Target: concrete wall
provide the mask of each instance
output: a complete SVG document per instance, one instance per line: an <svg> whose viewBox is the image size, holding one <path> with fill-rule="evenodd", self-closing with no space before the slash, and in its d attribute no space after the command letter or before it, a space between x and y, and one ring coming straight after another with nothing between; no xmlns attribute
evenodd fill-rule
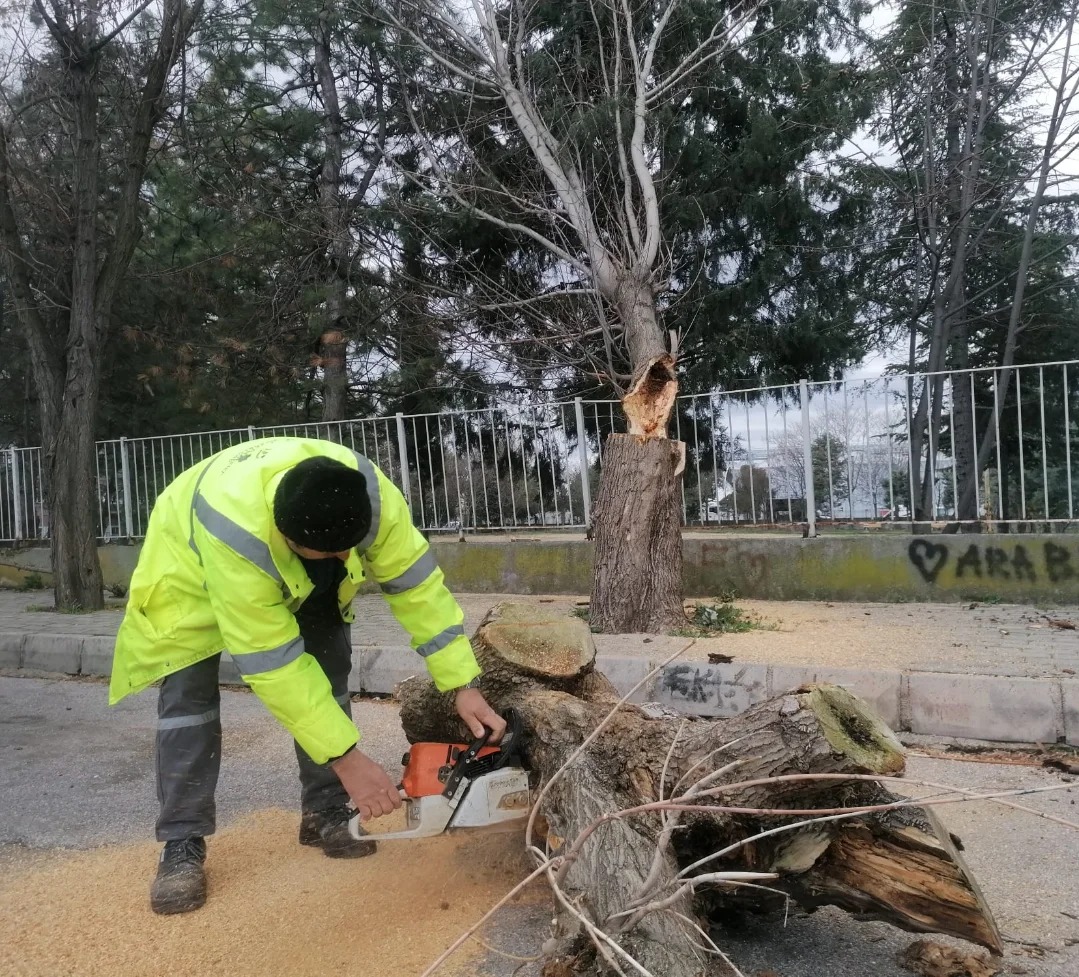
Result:
<svg viewBox="0 0 1079 977"><path fill-rule="evenodd" d="M921 601L998 598L1010 602L1073 602L1079 599L1079 537L1057 535L1000 536L992 535L913 537L896 534L875 536L822 538L721 536L711 538L691 537L684 540L684 581L687 596L704 597L731 592L741 597L780 600L816 599L886 601ZM584 541L493 543L439 543L438 556L452 586L463 592L546 593L581 594L590 591L592 544Z"/></svg>
<svg viewBox="0 0 1079 977"><path fill-rule="evenodd" d="M1079 600L1079 537L1064 535L940 535L917 538L898 534L822 538L728 536L718 534L684 539L686 596L707 597L729 592L745 598L898 601L921 601L992 598L1019 603L1072 603ZM582 540L518 541L474 539L464 543L439 540L432 543L451 587L461 593L588 594L591 584L592 543ZM0 579L17 586L27 573L38 573L49 583L47 548L0 551ZM126 586L140 550L138 546L108 545L100 548L105 583Z"/></svg>
<svg viewBox="0 0 1079 977"><path fill-rule="evenodd" d="M0 585L19 587L24 586L28 577L36 577L50 587L52 583L50 550L46 545L13 549L0 549ZM127 588L141 549L140 545L107 544L98 548L103 577L106 587L110 585Z"/></svg>

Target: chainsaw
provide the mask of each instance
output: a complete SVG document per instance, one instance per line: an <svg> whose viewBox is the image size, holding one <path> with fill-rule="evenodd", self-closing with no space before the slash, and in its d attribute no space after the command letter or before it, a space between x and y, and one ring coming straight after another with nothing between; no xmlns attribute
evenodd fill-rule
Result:
<svg viewBox="0 0 1079 977"><path fill-rule="evenodd" d="M402 792L406 811L407 829L373 836L363 834L358 813L349 821L349 831L353 838L373 838L379 841L424 838L463 828L482 828L523 819L531 808L528 774L521 764L521 720L512 708L505 716L507 728L499 745L488 745L493 732L490 728L470 744L414 743L402 760L404 771L398 789Z"/></svg>

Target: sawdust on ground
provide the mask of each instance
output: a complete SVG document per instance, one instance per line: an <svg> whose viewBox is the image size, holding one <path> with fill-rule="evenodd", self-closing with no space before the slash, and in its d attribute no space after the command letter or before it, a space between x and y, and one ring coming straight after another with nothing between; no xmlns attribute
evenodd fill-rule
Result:
<svg viewBox="0 0 1079 977"><path fill-rule="evenodd" d="M334 860L296 843L297 815L272 809L250 815L208 840L209 903L199 912L169 917L154 916L147 905L149 888L160 846L148 843L34 857L8 864L0 882L0 977L300 977L415 977L527 873L520 832L463 834L384 844L375 856L357 860ZM471 940L440 974L475 974L480 947ZM522 897L528 901L544 898L538 885Z"/></svg>

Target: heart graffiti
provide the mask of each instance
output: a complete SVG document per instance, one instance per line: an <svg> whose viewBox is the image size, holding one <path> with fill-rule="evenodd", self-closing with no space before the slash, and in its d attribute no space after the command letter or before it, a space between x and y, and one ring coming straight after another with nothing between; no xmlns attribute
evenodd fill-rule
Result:
<svg viewBox="0 0 1079 977"><path fill-rule="evenodd" d="M948 559L948 547L943 544L938 544L922 539L915 539L909 546L908 551L909 559L927 583L934 583Z"/></svg>

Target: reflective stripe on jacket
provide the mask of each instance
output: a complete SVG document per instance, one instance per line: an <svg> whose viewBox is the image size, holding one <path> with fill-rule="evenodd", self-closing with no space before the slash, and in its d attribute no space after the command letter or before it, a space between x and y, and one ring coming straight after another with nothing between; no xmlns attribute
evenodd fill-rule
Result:
<svg viewBox="0 0 1079 977"><path fill-rule="evenodd" d="M463 612L448 590L427 542L413 525L403 494L366 458L335 442L294 438L266 438L230 447L179 475L158 498L151 514L144 545L132 579L126 612L117 637L110 687L110 705L167 675L227 649L245 681L316 763L340 756L359 740L357 730L335 701L321 668L305 650L294 613L314 588L299 559L273 524L273 497L285 472L306 458L326 455L359 470L366 478L372 514L371 532L349 555L337 599L344 622L353 621L351 602L368 572L379 585L398 622L406 629L437 687L444 692L466 684L481 672L463 628Z"/></svg>

